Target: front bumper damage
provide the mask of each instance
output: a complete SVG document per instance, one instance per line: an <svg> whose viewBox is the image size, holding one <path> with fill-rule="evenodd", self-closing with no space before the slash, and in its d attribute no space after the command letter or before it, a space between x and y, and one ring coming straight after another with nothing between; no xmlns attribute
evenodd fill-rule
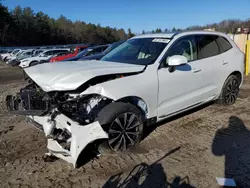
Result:
<svg viewBox="0 0 250 188"><path fill-rule="evenodd" d="M50 154L57 157L62 159L70 163L75 167L77 166L77 161L81 153L86 147L88 144L92 143L97 140L102 139L107 139L108 137L107 133L103 129L100 124L96 121L92 123L85 125L80 125L79 123L72 120L63 114L61 113L49 113L46 115L41 115L46 111L48 107L46 103L42 104L43 110L36 110L42 107L32 102L31 104L24 104L30 107L30 109L22 109L18 104L20 105L20 99L15 96L7 96L6 100L6 104L8 108L12 113L17 114L26 115L28 122L32 123L36 128L44 132L47 139L47 147ZM56 109L53 110L56 111Z"/></svg>

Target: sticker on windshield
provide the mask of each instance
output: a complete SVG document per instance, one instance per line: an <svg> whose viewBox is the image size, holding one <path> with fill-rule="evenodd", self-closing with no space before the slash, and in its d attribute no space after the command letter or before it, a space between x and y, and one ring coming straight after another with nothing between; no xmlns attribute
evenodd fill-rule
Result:
<svg viewBox="0 0 250 188"><path fill-rule="evenodd" d="M165 43L169 43L170 40L168 39L159 38L155 38L155 40L154 38L152 42L156 42Z"/></svg>

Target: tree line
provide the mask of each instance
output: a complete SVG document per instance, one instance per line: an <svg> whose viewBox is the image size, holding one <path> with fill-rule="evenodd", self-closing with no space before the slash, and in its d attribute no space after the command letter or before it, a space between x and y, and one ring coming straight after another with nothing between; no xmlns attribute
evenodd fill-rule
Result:
<svg viewBox="0 0 250 188"><path fill-rule="evenodd" d="M96 25L82 21L71 21L62 15L57 19L49 17L48 15L40 11L36 13L29 7L22 8L19 6L15 7L14 10L10 10L2 4L0 2L0 46L35 46L50 45L73 44L79 43L92 44L105 44L130 38L134 35L129 28L127 32L123 29L120 29L108 27L103 27L99 24ZM203 25L205 26L192 26L185 28L180 28L164 29L158 28L151 31L142 31L142 34L147 33L152 33L171 32L193 30L203 30L211 27L217 31L228 33L235 33L237 29L241 27L250 28L250 19L246 20L228 19L229 20L224 20L218 23Z"/></svg>
<svg viewBox="0 0 250 188"><path fill-rule="evenodd" d="M30 7L21 8L20 6L15 7L14 10L10 10L2 4L0 2L0 46L31 46L50 45L73 44L79 43L90 44L105 44L110 43L121 40L124 40L133 36L130 28L126 33L124 29L120 29L108 27L103 27L99 24L97 25L80 21L72 21L68 19L63 15L56 19L50 17L46 14L42 12L35 13Z"/></svg>

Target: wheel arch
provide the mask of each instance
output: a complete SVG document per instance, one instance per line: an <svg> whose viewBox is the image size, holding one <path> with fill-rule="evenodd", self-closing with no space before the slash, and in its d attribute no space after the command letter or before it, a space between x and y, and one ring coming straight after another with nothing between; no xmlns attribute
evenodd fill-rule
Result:
<svg viewBox="0 0 250 188"><path fill-rule="evenodd" d="M75 165L74 163L75 168L79 168L87 163L92 159L96 157L99 157L97 156L101 154L98 151L97 145L98 145L106 140L107 139L101 138L99 139L97 139L90 143L83 149L81 151L76 160Z"/></svg>
<svg viewBox="0 0 250 188"><path fill-rule="evenodd" d="M121 98L115 101L116 102L120 102L129 103L137 107L142 113L145 117L146 119L148 116L149 111L147 103L141 98L137 96L127 96L122 98Z"/></svg>
<svg viewBox="0 0 250 188"><path fill-rule="evenodd" d="M243 76L241 72L239 71L235 71L231 73L228 77L230 77L232 75L236 76L239 80L240 81L240 85L242 85L243 80Z"/></svg>
<svg viewBox="0 0 250 188"><path fill-rule="evenodd" d="M30 66L32 66L33 63L38 63L38 61L36 60L34 60L30 62L29 65Z"/></svg>

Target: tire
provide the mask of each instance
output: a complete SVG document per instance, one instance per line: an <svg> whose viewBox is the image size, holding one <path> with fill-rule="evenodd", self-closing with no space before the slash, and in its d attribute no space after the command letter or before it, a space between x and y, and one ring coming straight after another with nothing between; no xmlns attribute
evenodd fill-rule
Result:
<svg viewBox="0 0 250 188"><path fill-rule="evenodd" d="M129 103L116 102L110 104L102 109L98 114L96 119L107 133L109 138L98 145L98 149L100 153L112 153L117 152L126 151L133 147L141 140L143 132L144 124L144 119L142 114L140 110L135 106ZM124 123L125 116L127 121Z"/></svg>
<svg viewBox="0 0 250 188"><path fill-rule="evenodd" d="M224 84L220 95L218 100L218 104L225 106L229 106L234 104L236 101L239 93L239 89L240 81L235 75L232 75L228 77Z"/></svg>
<svg viewBox="0 0 250 188"><path fill-rule="evenodd" d="M7 57L6 56L3 60L5 63L7 61Z"/></svg>
<svg viewBox="0 0 250 188"><path fill-rule="evenodd" d="M37 65L38 62L36 61L34 61L30 63L29 67Z"/></svg>

